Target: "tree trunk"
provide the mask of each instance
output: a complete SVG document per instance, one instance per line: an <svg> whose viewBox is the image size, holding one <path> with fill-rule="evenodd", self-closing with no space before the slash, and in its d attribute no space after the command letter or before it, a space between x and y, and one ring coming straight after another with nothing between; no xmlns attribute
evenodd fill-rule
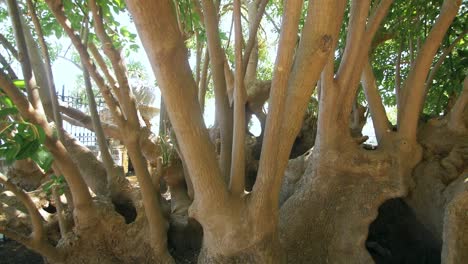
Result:
<svg viewBox="0 0 468 264"><path fill-rule="evenodd" d="M338 148L333 148L314 149L306 166L304 174L297 184L298 188L281 207L280 222L280 237L288 256L288 263L305 263L313 258L317 263L372 263L371 258L365 247L369 224L376 218L379 206L388 199L404 195L406 191L406 184L403 176L408 170L402 170L401 161L387 150L378 150L370 152L360 148L350 138L347 143Z"/></svg>

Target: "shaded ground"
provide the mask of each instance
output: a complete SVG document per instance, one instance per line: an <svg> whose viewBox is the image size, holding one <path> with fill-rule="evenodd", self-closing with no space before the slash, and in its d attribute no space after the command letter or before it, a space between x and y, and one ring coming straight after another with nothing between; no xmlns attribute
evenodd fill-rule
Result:
<svg viewBox="0 0 468 264"><path fill-rule="evenodd" d="M21 245L14 241L8 239L5 241L0 240L0 264L44 264L43 260L41 256L29 250L25 247Z"/></svg>

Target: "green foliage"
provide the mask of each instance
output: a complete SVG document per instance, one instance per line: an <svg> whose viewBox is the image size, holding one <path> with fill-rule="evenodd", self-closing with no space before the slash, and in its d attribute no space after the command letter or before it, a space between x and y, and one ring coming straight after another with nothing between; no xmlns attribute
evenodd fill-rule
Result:
<svg viewBox="0 0 468 264"><path fill-rule="evenodd" d="M174 148L170 134L170 132L168 133L164 133L160 134L160 141L159 139L162 156L161 154L162 159L162 163L163 167L169 167L171 163L174 158L178 158Z"/></svg>
<svg viewBox="0 0 468 264"><path fill-rule="evenodd" d="M43 144L45 140L45 134L42 128L24 120L19 115L19 111L10 98L2 92L0 92L0 157L4 158L6 162L11 164L16 160L20 160L30 158L36 162L40 167L46 171L50 169L53 160L52 156L45 148ZM24 80L17 80L13 83L20 86L24 85Z"/></svg>
<svg viewBox="0 0 468 264"><path fill-rule="evenodd" d="M45 195L50 196L52 193L52 191L55 187L59 195L62 195L67 185L65 179L63 175L58 176L53 174L51 175L50 176L50 180L49 180L43 185L42 186L42 190L47 194Z"/></svg>
<svg viewBox="0 0 468 264"><path fill-rule="evenodd" d="M372 64L380 93L386 106L396 106L395 91L395 70L398 55L401 49L401 80L403 89L412 89L403 86L411 67L411 61L414 60L427 37L440 11L443 0L424 1L420 0L395 1L374 40L374 50L372 54ZM465 36L454 48L437 72L426 99L423 114L435 116L442 114L449 103L450 98L454 97L461 91L463 79L468 73L468 52L467 37ZM436 63L445 48L449 47L458 36L466 29L467 9L466 1L463 1L459 14L451 26L433 63Z"/></svg>

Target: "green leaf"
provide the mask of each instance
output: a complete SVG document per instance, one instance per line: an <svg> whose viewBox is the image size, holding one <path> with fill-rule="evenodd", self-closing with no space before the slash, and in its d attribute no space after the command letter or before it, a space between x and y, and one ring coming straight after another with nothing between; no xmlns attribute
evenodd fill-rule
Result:
<svg viewBox="0 0 468 264"><path fill-rule="evenodd" d="M30 158L36 162L44 171L46 171L50 170L51 167L53 162L53 158L52 154L48 151L46 150L44 146L41 146Z"/></svg>
<svg viewBox="0 0 468 264"><path fill-rule="evenodd" d="M39 141L37 140L33 140L35 141L31 141L21 146L21 150L18 153L15 158L17 160L25 159L35 154L41 145Z"/></svg>
<svg viewBox="0 0 468 264"><path fill-rule="evenodd" d="M0 112L0 118L2 118L2 119L10 115L13 115L18 114L18 109L15 107L9 107L7 108L1 109Z"/></svg>
<svg viewBox="0 0 468 264"><path fill-rule="evenodd" d="M15 86L21 89L27 88L26 87L26 85L24 80L16 79L18 80L14 80L13 83Z"/></svg>

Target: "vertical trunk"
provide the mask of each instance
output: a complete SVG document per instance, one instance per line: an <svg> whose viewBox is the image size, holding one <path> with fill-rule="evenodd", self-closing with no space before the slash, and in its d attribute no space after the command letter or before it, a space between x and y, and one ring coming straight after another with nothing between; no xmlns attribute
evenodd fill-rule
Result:
<svg viewBox="0 0 468 264"><path fill-rule="evenodd" d="M246 131L245 112L245 105L246 95L244 83L242 63L242 44L243 40L242 36L241 17L241 5L240 0L235 0L234 5L235 49L235 67L234 110L234 127L233 148L230 175L230 187L231 193L235 196L239 196L244 195L245 183L245 135Z"/></svg>
<svg viewBox="0 0 468 264"><path fill-rule="evenodd" d="M207 44L210 56L211 66L211 70L213 74L213 78L215 95L215 116L216 122L219 126L221 139L221 148L219 161L222 174L224 176L225 182L229 182L229 174L231 166L233 119L233 113L231 108L230 108L227 94L226 83L224 72L224 66L225 56L220 44L219 34L217 9L211 0L202 0L202 6L203 6L206 31L208 42Z"/></svg>

